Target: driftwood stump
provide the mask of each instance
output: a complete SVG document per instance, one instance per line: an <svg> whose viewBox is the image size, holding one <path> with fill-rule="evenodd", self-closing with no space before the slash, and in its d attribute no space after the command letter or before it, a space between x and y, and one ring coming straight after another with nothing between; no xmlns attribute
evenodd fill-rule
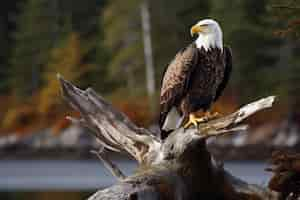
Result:
<svg viewBox="0 0 300 200"><path fill-rule="evenodd" d="M88 199L91 200L185 200L205 199L214 200L234 200L245 199L258 200L277 199L277 195L265 188L248 184L234 177L224 170L223 165L215 160L206 147L206 138L235 133L247 129L247 125L241 125L240 123L254 113L263 109L271 107L275 97L268 97L247 105L232 114L200 124L199 127L192 127L187 129L181 128L174 131L163 141L153 133L147 129L136 126L130 119L107 102L92 89L81 90L59 76L64 98L73 108L81 113L81 119L76 119L69 117L72 122L80 124L91 129L104 148L94 153L104 162L104 163L114 176L118 177L118 183L106 189L97 192ZM113 164L105 154L102 154L103 149L120 152L125 152L139 163L139 167L134 175L127 177Z"/></svg>
<svg viewBox="0 0 300 200"><path fill-rule="evenodd" d="M269 183L269 188L274 191L276 191L280 194L279 196L279 200L299 200L300 198L300 154L293 153L289 153L279 151L273 152L271 159L271 162L272 166L267 170L273 172L273 175Z"/></svg>

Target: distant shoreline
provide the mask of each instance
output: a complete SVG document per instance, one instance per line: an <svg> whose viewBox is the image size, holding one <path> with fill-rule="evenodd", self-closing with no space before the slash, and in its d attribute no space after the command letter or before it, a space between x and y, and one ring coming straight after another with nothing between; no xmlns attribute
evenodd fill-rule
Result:
<svg viewBox="0 0 300 200"><path fill-rule="evenodd" d="M82 160L98 160L94 155L90 153L90 150L95 149L95 148L57 148L44 148L34 149L15 147L11 146L0 150L0 160L20 160L24 159L29 160L37 160L35 159L44 160ZM216 146L209 146L210 151L211 151L213 156L222 161L247 160L251 160L264 161L269 159L273 151L279 150L291 152L300 152L300 148L298 147L286 148L288 147L281 148L277 148L260 145L249 145L241 147L223 146L224 147ZM109 152L111 158L114 160L131 159L126 155L120 155L114 152Z"/></svg>

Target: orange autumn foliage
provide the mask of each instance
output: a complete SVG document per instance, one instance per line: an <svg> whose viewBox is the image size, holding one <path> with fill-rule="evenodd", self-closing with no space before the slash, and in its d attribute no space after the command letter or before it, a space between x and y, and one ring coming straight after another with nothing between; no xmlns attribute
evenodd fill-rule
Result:
<svg viewBox="0 0 300 200"><path fill-rule="evenodd" d="M39 118L38 113L33 105L29 104L22 104L20 105L15 105L9 108L7 112L6 112L2 122L1 123L1 129L7 131L13 131L17 133L23 133L29 131L31 131L33 126L38 126L38 120Z"/></svg>
<svg viewBox="0 0 300 200"><path fill-rule="evenodd" d="M235 95L231 94L232 95L225 95L220 97L220 99L213 104L212 109L214 111L219 113L223 115L228 114L235 111L240 105L239 106L238 100Z"/></svg>
<svg viewBox="0 0 300 200"><path fill-rule="evenodd" d="M63 46L58 48L54 48L52 52L52 57L46 67L47 70L44 76L44 80L46 84L43 87L40 92L40 98L39 102L38 107L39 112L43 113L47 113L53 109L53 108L62 102L60 96L60 86L58 81L56 78L56 74L59 73L64 76L67 80L74 82L78 81L81 76L90 68L90 65L82 64L82 60L83 54L81 48L79 37L76 33L71 33L69 37Z"/></svg>
<svg viewBox="0 0 300 200"><path fill-rule="evenodd" d="M150 124L152 119L151 113L150 111L150 107L148 103L148 98L146 97L132 97L127 99L123 99L121 98L112 100L112 104L118 109L125 113L133 122L141 126L146 126Z"/></svg>
<svg viewBox="0 0 300 200"><path fill-rule="evenodd" d="M52 104L46 112L40 112L38 105L41 96L37 93L31 100L27 100L31 103L16 105L12 103L10 106L8 101L6 105L11 107L7 110L5 116L1 122L0 130L4 131L16 132L20 134L26 134L44 128L51 128L54 134L60 134L62 130L67 128L72 124L65 118L66 114L77 118L81 117L79 113L70 111L71 109L65 104ZM110 98L109 98L113 105L115 107L123 112L135 123L141 126L147 126L156 122L156 116L152 115L149 108L148 99L146 96L133 97L121 98L125 96L121 94L115 94ZM254 119L250 118L247 122L253 127L266 123L265 115L268 111L268 121L275 122L282 120L282 116L286 114L284 106L275 105L274 110L269 110L257 114ZM231 113L241 106L234 94L222 96L213 106L212 111L216 111L223 115ZM11 102L13 97L1 97L1 99L10 99ZM62 102L61 96L57 96L58 102ZM2 105L0 109L3 109Z"/></svg>
<svg viewBox="0 0 300 200"><path fill-rule="evenodd" d="M60 92L60 86L58 81L56 78L56 74L58 73L62 74L65 78L73 82L77 82L83 74L90 69L91 65L86 64L82 64L83 51L80 43L79 36L75 33L70 33L70 34L64 43L60 46L52 49L51 56L49 62L45 67L45 71L43 75L43 85L37 93L31 97L26 98L26 102L21 103L13 98L7 105L5 103L1 103L1 107L5 105L5 106L3 113L3 119L0 123L0 129L8 131L18 132L25 135L28 130L34 130L54 125L55 132L68 126L68 124L64 118L66 111L66 104L63 103Z"/></svg>

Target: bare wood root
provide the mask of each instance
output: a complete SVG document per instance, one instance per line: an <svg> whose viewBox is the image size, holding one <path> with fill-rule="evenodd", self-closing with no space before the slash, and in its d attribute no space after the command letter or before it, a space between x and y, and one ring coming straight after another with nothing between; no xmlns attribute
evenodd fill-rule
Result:
<svg viewBox="0 0 300 200"><path fill-rule="evenodd" d="M189 148L198 140L204 140L211 137L221 136L227 134L238 133L247 129L249 127L246 125L240 125L241 122L250 116L259 111L263 109L271 107L275 99L274 95L254 102L244 106L237 111L229 115L200 124L197 128L190 128L188 129L180 128L172 132L165 141L162 145L162 151L157 155L159 155L154 162L158 163L169 157L171 152L175 157L179 157Z"/></svg>
<svg viewBox="0 0 300 200"><path fill-rule="evenodd" d="M161 143L159 139L153 136L149 130L137 127L129 118L122 113L116 110L107 102L101 97L97 95L93 89L89 88L83 91L73 85L58 75L58 78L61 83L63 94L66 100L73 108L81 113L82 119L76 120L71 118L71 120L83 125L93 130L95 135L100 141L103 146L108 149L119 152L121 151L125 151L140 163L146 162L150 162L149 160L152 154L156 154Z"/></svg>
<svg viewBox="0 0 300 200"><path fill-rule="evenodd" d="M103 152L104 150L104 146L103 148L97 151L93 150L89 151L94 154L101 160L104 165L111 173L114 176L120 181L124 180L126 177L120 169L113 163L112 162Z"/></svg>
<svg viewBox="0 0 300 200"><path fill-rule="evenodd" d="M212 136L221 135L227 132L234 132L238 129L239 130L244 130L248 127L246 126L240 126L232 128L229 128L238 124L255 113L261 110L272 107L273 103L275 99L275 96L269 96L271 97L264 98L244 106L237 111L227 116L217 119L210 121L209 122L204 124L199 127L199 131L203 136L203 132L205 137L212 135Z"/></svg>
<svg viewBox="0 0 300 200"><path fill-rule="evenodd" d="M270 189L276 191L280 193L280 200L286 200L284 199L295 200L300 199L300 154L281 152L282 151L273 152L271 159L271 162L272 166L266 170L273 172L273 175L268 185Z"/></svg>
<svg viewBox="0 0 300 200"><path fill-rule="evenodd" d="M92 89L81 90L62 78L58 74L58 78L61 84L63 95L68 103L76 110L81 113L81 119L68 118L73 122L89 128L93 130L93 134L99 139L104 148L114 151L121 152L126 152L136 160L137 160L142 167L136 175L125 178L123 174L109 159L98 152L94 152L115 177L122 181L118 184L110 188L98 192L89 198L94 200L107 199L179 199L184 200L194 198L202 194L204 199L208 193L211 195L219 194L226 199L249 199L247 198L240 198L239 193L248 194L258 193L255 196L262 197L261 192L247 184L236 184L237 180L229 176L227 172L213 163L210 154L206 148L206 138L239 132L247 129L247 125L239 124L244 120L258 111L271 107L276 97L272 96L256 101L241 108L237 111L229 115L200 124L197 128L190 128L186 129L182 128L175 130L163 141L148 130L143 128L137 127L129 118L119 111L115 109ZM274 199L271 193L267 192L273 198L255 198L258 199ZM220 195L214 198L219 199ZM226 192L224 188L229 189ZM250 199L254 199L252 195Z"/></svg>

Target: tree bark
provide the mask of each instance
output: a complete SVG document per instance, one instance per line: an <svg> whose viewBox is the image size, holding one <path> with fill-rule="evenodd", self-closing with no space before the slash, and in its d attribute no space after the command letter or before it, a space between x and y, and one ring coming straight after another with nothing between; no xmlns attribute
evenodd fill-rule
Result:
<svg viewBox="0 0 300 200"><path fill-rule="evenodd" d="M215 160L206 147L206 138L224 135L244 131L248 126L239 124L246 118L260 110L271 107L275 97L273 96L256 101L243 107L237 111L229 115L200 124L198 127L192 127L187 129L181 128L174 130L164 141L153 135L155 134L146 129L138 127L133 123L122 113L118 111L90 88L82 91L58 75L62 88L63 94L66 100L73 108L81 113L81 119L68 118L75 123L78 123L91 129L96 137L100 140L103 147L110 150L120 152L125 152L139 162L139 166L135 174L128 177L124 177L119 169L108 160L108 157L101 156L101 151L97 154L109 169L119 180L118 184L97 192L88 199L91 200L138 200L142 199L161 200L182 200L205 199L217 200L221 199L228 200L252 199L263 200L270 199L274 200L278 198L277 194L259 186L248 184L230 175L223 167L222 163Z"/></svg>

